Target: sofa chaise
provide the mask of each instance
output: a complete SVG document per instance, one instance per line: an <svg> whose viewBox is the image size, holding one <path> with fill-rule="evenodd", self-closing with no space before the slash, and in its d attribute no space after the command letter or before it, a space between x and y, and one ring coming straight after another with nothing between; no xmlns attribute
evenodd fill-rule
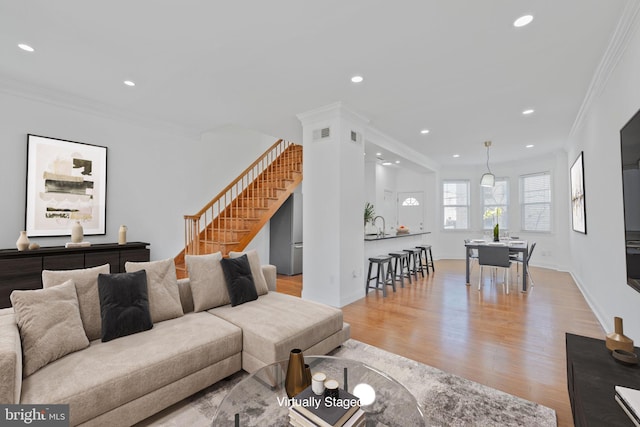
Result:
<svg viewBox="0 0 640 427"><path fill-rule="evenodd" d="M45 292L54 288L62 289L68 278L75 282L79 314L86 336L86 346L47 362L34 370L33 359L42 358L37 345L51 344L52 338L45 333L35 347L26 333L25 318L38 317L50 301L49 295L29 312L17 297L13 308L0 310L0 404L70 404L70 425L132 425L240 370L253 372L264 366L287 358L291 348L300 348L308 354L325 354L349 339L349 325L342 321L342 310L275 292L276 275L274 266L261 266L254 250L245 254L232 253L230 257L249 263L258 296L254 299L232 306L226 287L228 277L223 274L221 255L217 254L187 258L190 279L176 280L173 260L126 264L131 275L144 269L148 286L148 305L153 324L150 329L126 335L104 342L97 335L95 324L87 329L92 310L95 318L96 279L109 266L66 272L43 272L44 290L23 292ZM92 308L85 302L91 294Z"/></svg>

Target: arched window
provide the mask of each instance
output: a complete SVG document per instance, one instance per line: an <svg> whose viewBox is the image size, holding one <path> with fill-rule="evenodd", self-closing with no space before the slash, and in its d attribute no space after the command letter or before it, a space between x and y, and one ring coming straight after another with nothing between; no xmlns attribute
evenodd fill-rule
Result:
<svg viewBox="0 0 640 427"><path fill-rule="evenodd" d="M418 200L412 197L409 197L402 202L402 206L419 206L420 204Z"/></svg>

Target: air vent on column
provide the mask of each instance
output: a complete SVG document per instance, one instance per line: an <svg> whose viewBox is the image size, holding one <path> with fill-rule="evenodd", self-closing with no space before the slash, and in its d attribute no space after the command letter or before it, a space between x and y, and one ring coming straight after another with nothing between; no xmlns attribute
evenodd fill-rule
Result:
<svg viewBox="0 0 640 427"><path fill-rule="evenodd" d="M330 137L330 127L325 127L327 128L317 129L313 131L313 140L315 141L328 138Z"/></svg>
<svg viewBox="0 0 640 427"><path fill-rule="evenodd" d="M350 138L352 142L360 143L361 141L361 133L357 132L352 130L350 133Z"/></svg>

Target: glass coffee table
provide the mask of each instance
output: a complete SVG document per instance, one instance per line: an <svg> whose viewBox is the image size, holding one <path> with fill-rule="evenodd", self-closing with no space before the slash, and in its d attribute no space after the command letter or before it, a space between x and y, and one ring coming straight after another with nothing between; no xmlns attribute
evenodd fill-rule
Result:
<svg viewBox="0 0 640 427"><path fill-rule="evenodd" d="M340 388L347 390L361 399L361 409L365 412L366 426L427 426L422 409L414 397L402 384L380 371L355 360L326 356L304 356L305 363L309 365L312 373L323 372L329 378L337 380ZM242 427L289 426L289 408L286 403L288 400L284 384L288 364L287 360L265 367L252 374L234 386L220 404L213 420L212 426L221 427L238 425Z"/></svg>

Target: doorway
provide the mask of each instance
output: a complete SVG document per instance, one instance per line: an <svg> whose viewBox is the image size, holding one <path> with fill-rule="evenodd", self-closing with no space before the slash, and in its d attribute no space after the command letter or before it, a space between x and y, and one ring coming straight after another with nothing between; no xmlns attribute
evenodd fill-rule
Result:
<svg viewBox="0 0 640 427"><path fill-rule="evenodd" d="M397 204L398 214L398 225L403 225L409 228L409 232L421 232L424 228L424 193L420 191L415 192L398 192Z"/></svg>

